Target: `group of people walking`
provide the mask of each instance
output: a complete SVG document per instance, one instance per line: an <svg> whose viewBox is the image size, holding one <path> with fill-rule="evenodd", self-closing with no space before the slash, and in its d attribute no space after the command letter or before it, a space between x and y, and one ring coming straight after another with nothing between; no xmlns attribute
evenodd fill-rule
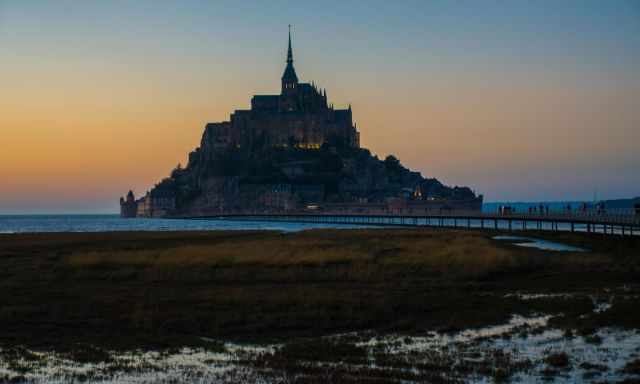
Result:
<svg viewBox="0 0 640 384"><path fill-rule="evenodd" d="M574 208L571 204L567 204L564 208L554 210L555 213L562 213L569 214L573 212L585 214L591 212L600 215L607 213L603 201L594 205L583 203L578 207ZM533 205L528 207L528 213L531 215L549 215L551 211L549 205L538 204L540 205ZM509 215L517 213L517 210L515 206L505 205L498 206L498 213L501 215ZM634 211L636 215L640 215L640 204L634 204Z"/></svg>
<svg viewBox="0 0 640 384"><path fill-rule="evenodd" d="M540 204L539 206L532 206L528 207L528 214L538 214L544 215L542 214L549 215L549 206ZM516 207L512 206L504 205L498 206L498 213L501 215L508 215L517 213Z"/></svg>
<svg viewBox="0 0 640 384"><path fill-rule="evenodd" d="M543 214L549 214L549 206L540 204L539 206L530 206L529 209L529 214L538 214L536 213Z"/></svg>

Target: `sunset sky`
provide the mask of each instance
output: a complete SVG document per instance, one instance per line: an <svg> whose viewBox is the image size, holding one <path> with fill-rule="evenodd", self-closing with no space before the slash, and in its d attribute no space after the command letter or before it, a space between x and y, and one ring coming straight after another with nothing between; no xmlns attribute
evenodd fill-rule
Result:
<svg viewBox="0 0 640 384"><path fill-rule="evenodd" d="M467 185L490 201L591 200L597 191L599 199L640 196L640 1L88 1L44 1L0 0L0 213L117 212L119 196L131 189L140 195L165 176L198 145L205 123L226 120L234 109L248 108L251 95L278 93L285 60L287 25L292 23L295 66L300 80L326 86L329 98L338 107L351 103L363 146L382 157L393 152L405 165L451 185Z"/></svg>

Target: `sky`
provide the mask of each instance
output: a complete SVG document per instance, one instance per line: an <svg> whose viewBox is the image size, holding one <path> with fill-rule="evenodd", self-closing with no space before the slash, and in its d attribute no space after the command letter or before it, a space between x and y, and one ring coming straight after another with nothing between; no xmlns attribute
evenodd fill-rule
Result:
<svg viewBox="0 0 640 384"><path fill-rule="evenodd" d="M287 25L292 23L295 66L300 80L321 85L337 108L351 103L363 145L382 158L393 153L408 167L450 185L467 185L490 201L586 200L640 196L640 1L373 1L65 1L0 0L0 213L65 213L118 212L118 198L131 188L139 196L164 177L199 144L205 123L228 120L231 111L249 107L251 95L278 93L286 54Z"/></svg>

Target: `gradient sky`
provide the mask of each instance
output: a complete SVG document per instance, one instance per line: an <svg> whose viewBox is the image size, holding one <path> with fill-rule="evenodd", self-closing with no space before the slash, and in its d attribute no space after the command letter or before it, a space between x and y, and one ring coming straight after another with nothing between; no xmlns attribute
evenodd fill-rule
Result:
<svg viewBox="0 0 640 384"><path fill-rule="evenodd" d="M131 188L141 195L180 162L185 164L187 153L199 144L205 122L227 120L231 110L248 107L252 94L278 93L285 57L287 24L294 24L294 59L299 78L327 87L329 99L339 107L351 102L363 145L382 157L392 152L411 168L452 185L468 185L485 196L485 201L520 200L573 200L626 197L640 195L640 1L179 1L56 1L0 0L0 213L33 212L117 212L117 198Z"/></svg>

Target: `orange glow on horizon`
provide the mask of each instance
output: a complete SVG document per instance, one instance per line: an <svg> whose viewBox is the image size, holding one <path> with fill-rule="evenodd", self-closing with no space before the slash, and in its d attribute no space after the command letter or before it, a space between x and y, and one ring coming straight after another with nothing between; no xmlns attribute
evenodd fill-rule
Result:
<svg viewBox="0 0 640 384"><path fill-rule="evenodd" d="M179 7L142 1L128 6L87 2L74 3L71 11L56 4L0 3L0 41L3 47L3 65L0 74L0 213L73 206L117 210L117 199L131 188L139 196L168 174L180 161L184 166L189 152L199 145L205 123L227 120L234 109L248 109L253 94L278 93L286 52L286 25L292 20L307 20L306 26L294 29L293 45L296 70L301 81L318 83L337 107L352 104L362 146L381 157L394 153L405 166L450 185L467 185L490 200L557 200L590 199L595 191L606 198L640 196L640 83L637 21L624 6L560 5L556 20L536 4L519 7L503 6L477 15L474 6L416 4L422 13L382 1L374 11L352 4L344 4L351 12L367 12L367 17L346 20L300 4L289 6L290 15L271 14L273 10L215 4ZM97 13L103 17L100 22L90 22ZM442 6L441 12L426 12ZM617 29L608 28L615 19Z"/></svg>

